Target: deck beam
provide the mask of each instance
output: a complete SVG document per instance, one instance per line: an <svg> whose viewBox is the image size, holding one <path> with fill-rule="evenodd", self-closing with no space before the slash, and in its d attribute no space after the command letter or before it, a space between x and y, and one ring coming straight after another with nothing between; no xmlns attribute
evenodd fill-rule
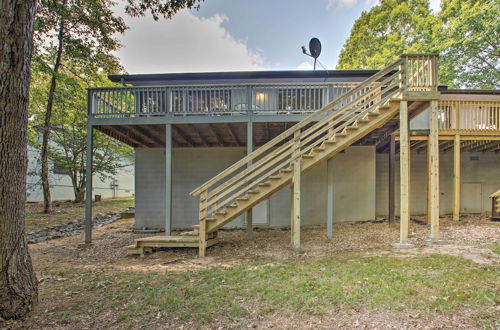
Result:
<svg viewBox="0 0 500 330"><path fill-rule="evenodd" d="M429 165L429 189L430 197L429 201L430 203L429 207L431 227L431 233L429 243L432 244L440 243L439 220L439 148L438 115L438 101L431 101L429 120L430 133L429 134Z"/></svg>
<svg viewBox="0 0 500 330"><path fill-rule="evenodd" d="M93 177L93 137L94 133L92 124L88 124L87 129L86 144L87 142L86 151L86 188L85 195L86 193L85 206L85 243L88 244L92 242L92 199Z"/></svg>
<svg viewBox="0 0 500 330"><path fill-rule="evenodd" d="M461 148L460 135L455 135L454 146L453 144L454 152L454 203L453 220L458 221L460 220L460 178L461 162L460 158Z"/></svg>
<svg viewBox="0 0 500 330"><path fill-rule="evenodd" d="M401 101L399 114L400 122L400 239L399 243L392 245L397 248L410 248L414 246L408 243L409 222L410 214L410 154L409 131L409 127L408 108L407 101Z"/></svg>
<svg viewBox="0 0 500 330"><path fill-rule="evenodd" d="M246 212L245 221L246 219L246 236L247 240L252 240L253 238L253 208L249 208ZM247 155L253 152L253 125L251 121L247 122ZM252 162L248 162L246 167L250 167L252 166Z"/></svg>
<svg viewBox="0 0 500 330"><path fill-rule="evenodd" d="M333 210L334 204L334 169L333 158L327 159L327 197L326 195L327 201L327 237L332 239L333 235L334 209Z"/></svg>
<svg viewBox="0 0 500 330"><path fill-rule="evenodd" d="M172 220L172 143L172 124L166 124L165 127L165 190L165 236L171 236Z"/></svg>

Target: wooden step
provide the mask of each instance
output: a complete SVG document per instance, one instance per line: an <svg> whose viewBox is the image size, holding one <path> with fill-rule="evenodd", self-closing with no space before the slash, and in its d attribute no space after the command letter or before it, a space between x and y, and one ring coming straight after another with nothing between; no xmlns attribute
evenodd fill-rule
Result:
<svg viewBox="0 0 500 330"><path fill-rule="evenodd" d="M262 182L264 183L259 183L258 186L261 187L269 187L270 185L270 183L268 182Z"/></svg>
<svg viewBox="0 0 500 330"><path fill-rule="evenodd" d="M320 146L318 147L313 147L313 148L312 150L316 152L323 152L325 149L325 147Z"/></svg>
<svg viewBox="0 0 500 330"><path fill-rule="evenodd" d="M226 212L228 211L223 210L215 212L215 215L218 216L224 216L228 213Z"/></svg>
<svg viewBox="0 0 500 330"><path fill-rule="evenodd" d="M257 189L253 189L255 190L251 190L247 191L247 194L258 194L260 191Z"/></svg>
<svg viewBox="0 0 500 330"><path fill-rule="evenodd" d="M245 202L249 200L249 198L247 197L238 197L237 200L239 202Z"/></svg>
<svg viewBox="0 0 500 330"><path fill-rule="evenodd" d="M287 169L282 169L278 172L283 173L291 173L292 171L292 169L290 168L285 168Z"/></svg>
<svg viewBox="0 0 500 330"><path fill-rule="evenodd" d="M238 206L238 204L236 203L232 203L232 204L225 206L228 208L237 208Z"/></svg>
<svg viewBox="0 0 500 330"><path fill-rule="evenodd" d="M336 141L334 140L325 140L323 143L326 145L332 145L336 144Z"/></svg>
<svg viewBox="0 0 500 330"><path fill-rule="evenodd" d="M366 115L371 116L379 116L380 114L380 113L375 111L371 111Z"/></svg>
<svg viewBox="0 0 500 330"><path fill-rule="evenodd" d="M301 156L303 157L301 158L310 159L315 157L315 156L311 154L306 154Z"/></svg>
<svg viewBox="0 0 500 330"><path fill-rule="evenodd" d="M187 236L163 236L159 236L147 237L135 239L135 244L129 247L129 253L134 254L139 254L144 255L145 252L149 250L150 252L153 248L170 247L199 247L199 237L186 235ZM218 243L218 239L215 234L210 233L208 236L207 247Z"/></svg>
<svg viewBox="0 0 500 330"><path fill-rule="evenodd" d="M273 175L275 176L270 176L269 179L272 180L280 180L282 177L279 175Z"/></svg>

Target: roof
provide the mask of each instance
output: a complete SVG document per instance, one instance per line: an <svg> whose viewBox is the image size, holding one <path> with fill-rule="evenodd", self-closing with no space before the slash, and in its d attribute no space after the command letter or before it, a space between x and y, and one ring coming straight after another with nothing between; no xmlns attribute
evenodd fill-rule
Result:
<svg viewBox="0 0 500 330"><path fill-rule="evenodd" d="M225 72L210 72L188 73L170 73L148 74L137 74L109 75L108 78L114 82L130 83L139 82L157 82L193 81L233 80L245 80L290 79L314 79L347 78L364 78L363 80L377 73L380 70L318 70L314 71L294 70L288 70L286 71L247 71Z"/></svg>

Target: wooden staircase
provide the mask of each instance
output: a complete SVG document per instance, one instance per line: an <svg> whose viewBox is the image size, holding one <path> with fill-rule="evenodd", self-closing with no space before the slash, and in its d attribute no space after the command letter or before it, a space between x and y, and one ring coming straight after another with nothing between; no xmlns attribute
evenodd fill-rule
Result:
<svg viewBox="0 0 500 330"><path fill-rule="evenodd" d="M382 126L398 114L400 102L407 97L411 98L411 93L424 94L435 90L435 81L427 77L435 63L431 56L411 58L403 55L399 60L382 70L340 97L287 130L200 186L190 193L194 196L199 196L199 225L192 226L194 230L180 234L183 237L198 241L199 255L204 257L206 247L214 242L214 233L226 224L284 187L297 181L301 174L310 170L342 151L374 130ZM179 239L172 237L173 241ZM140 246L140 242L135 245Z"/></svg>

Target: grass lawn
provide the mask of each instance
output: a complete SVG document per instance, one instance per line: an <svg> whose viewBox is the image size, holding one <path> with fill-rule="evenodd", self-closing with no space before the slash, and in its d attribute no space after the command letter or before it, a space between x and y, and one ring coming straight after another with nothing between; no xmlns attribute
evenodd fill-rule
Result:
<svg viewBox="0 0 500 330"><path fill-rule="evenodd" d="M500 285L497 269L491 265L480 265L464 258L437 254L414 257L370 256L348 253L311 261L293 261L277 263L253 263L229 268L217 267L205 271L182 273L157 273L100 271L87 272L63 267L44 267L43 275L66 280L40 292L42 299L54 302L48 311L51 317L73 325L88 321L99 327L155 327L159 325L189 324L195 327L216 323L243 326L255 311L263 318L278 314L285 319L296 320L321 317L343 310L381 310L392 313L417 313L423 317L433 314L451 315L455 313L466 313L473 326L493 329L497 320L494 312L499 300L498 289Z"/></svg>
<svg viewBox="0 0 500 330"><path fill-rule="evenodd" d="M81 203L74 203L67 201L55 201L53 204L53 212L49 214L42 213L42 208L40 203L27 203L27 210L25 226L27 232L40 228L41 228L75 219L82 218L85 216L85 204ZM93 204L93 214L112 212L122 210L134 205L134 197L125 197L127 198L108 199L104 199L101 201Z"/></svg>

